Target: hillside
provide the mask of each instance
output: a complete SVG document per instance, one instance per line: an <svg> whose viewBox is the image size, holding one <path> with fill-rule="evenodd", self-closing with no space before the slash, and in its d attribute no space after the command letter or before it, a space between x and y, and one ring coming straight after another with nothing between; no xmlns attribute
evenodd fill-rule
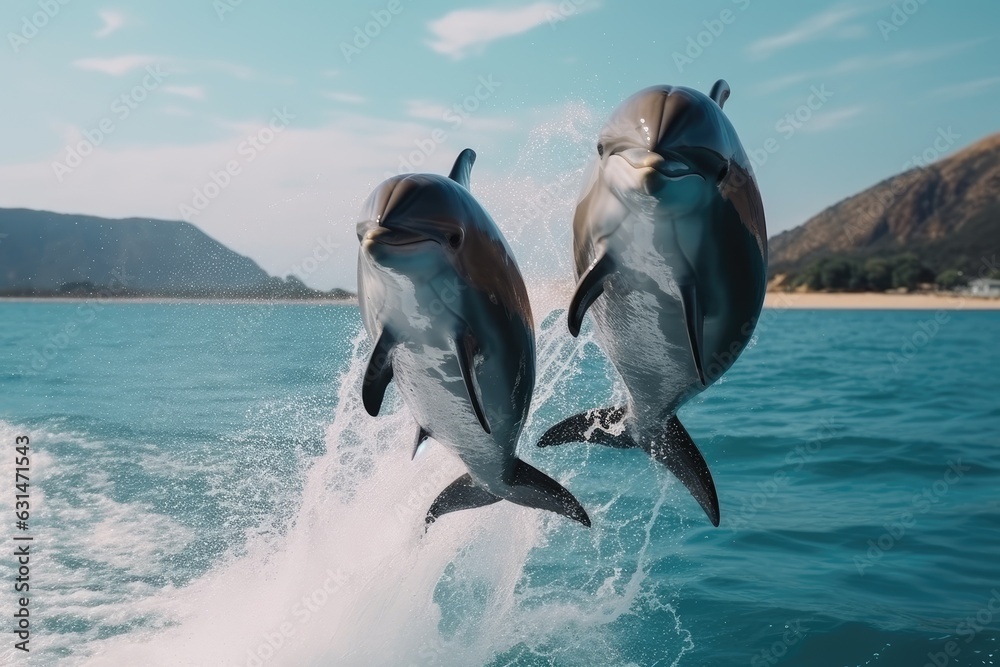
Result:
<svg viewBox="0 0 1000 667"><path fill-rule="evenodd" d="M306 298L329 295L308 288L295 278L284 280L270 276L252 260L234 252L186 222L139 219L113 220L22 209L0 209L0 295L15 296L85 295L95 293L122 296L263 297ZM348 296L339 292L328 296Z"/></svg>
<svg viewBox="0 0 1000 667"><path fill-rule="evenodd" d="M925 276L960 271L968 275L975 273L1000 250L1000 133L989 137L935 163L900 174L829 208L797 228L782 233L769 240L771 276L782 274L800 276L804 272L815 272L821 260L848 260L857 264L875 258L885 260L907 255L906 260L920 265Z"/></svg>

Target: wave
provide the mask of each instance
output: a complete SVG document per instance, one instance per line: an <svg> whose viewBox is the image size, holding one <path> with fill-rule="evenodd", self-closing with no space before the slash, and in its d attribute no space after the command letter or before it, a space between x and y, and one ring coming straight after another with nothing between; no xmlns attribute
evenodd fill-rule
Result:
<svg viewBox="0 0 1000 667"><path fill-rule="evenodd" d="M661 511L673 485L667 477L648 470L654 510L637 511L622 491L603 497L593 513L603 526L588 532L555 516L506 503L445 517L425 534L423 516L436 494L465 470L460 461L435 442L410 461L409 435L414 425L403 408L374 420L361 407L359 387L368 350L361 335L355 339L352 359L339 384L337 409L326 431L327 452L301 461L301 492L285 529L259 531L186 586L158 581L155 571L163 559L182 557L204 537L137 503L114 502L102 481L94 477L78 507L48 507L66 522L74 510L85 531L49 536L53 540L78 540L74 548L94 568L59 567L61 615L89 619L95 625L83 634L67 623L63 633L38 637L41 653L65 665L420 665L591 664L598 654L617 664L675 664L694 644L671 605L662 581L649 579L650 545L662 537ZM540 334L539 347L546 350L535 405L560 400L559 385L570 380L588 343L569 339L551 317ZM562 482L587 481L589 460L578 452L549 463ZM625 639L627 628L641 619L645 628L657 627L655 646ZM142 466L163 470L163 453L145 453ZM37 466L59 468L58 456ZM93 577L103 566L116 577ZM394 394L386 407L401 407ZM15 427L3 423L3 436ZM170 474L185 470L173 463Z"/></svg>

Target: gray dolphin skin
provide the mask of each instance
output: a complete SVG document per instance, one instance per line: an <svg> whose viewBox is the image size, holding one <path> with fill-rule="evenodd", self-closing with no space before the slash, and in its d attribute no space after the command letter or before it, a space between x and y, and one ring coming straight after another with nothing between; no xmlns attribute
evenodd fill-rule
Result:
<svg viewBox="0 0 1000 667"><path fill-rule="evenodd" d="M448 178L431 174L412 174L393 177L380 184L366 202L357 230L360 243L358 266L359 303L366 331L376 342L363 380L362 399L368 413L377 416L389 381L394 380L406 406L416 421L414 451L428 436L456 452L469 470L439 494L426 515L427 525L449 512L488 505L503 499L528 507L550 510L590 527L590 520L581 504L557 482L516 457L515 449L528 412L535 381L535 345L532 315L524 282L507 243L492 218L469 192L469 178L476 154L468 148L460 154Z"/></svg>
<svg viewBox="0 0 1000 667"><path fill-rule="evenodd" d="M568 312L570 332L576 336L589 309L602 348L621 376L628 393L628 405L587 411L556 424L543 435L539 447L583 441L621 448L639 447L664 464L689 490L716 527L721 519L718 497L708 465L675 413L685 402L712 384L734 363L753 333L765 296L767 253L764 211L752 168L732 125L722 110L731 89L720 79L708 95L685 87L659 86L644 89L619 105L603 129L574 218L574 256L578 285Z"/></svg>

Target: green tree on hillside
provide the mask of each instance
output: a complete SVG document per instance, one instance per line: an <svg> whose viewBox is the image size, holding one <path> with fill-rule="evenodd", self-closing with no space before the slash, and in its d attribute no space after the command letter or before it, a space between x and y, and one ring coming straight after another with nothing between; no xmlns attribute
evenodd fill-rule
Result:
<svg viewBox="0 0 1000 667"><path fill-rule="evenodd" d="M949 269L938 274L935 282L938 287L945 290L954 290L967 285L968 281L963 272L953 269Z"/></svg>
<svg viewBox="0 0 1000 667"><path fill-rule="evenodd" d="M865 277L865 281L869 290L884 292L892 287L892 269L890 265L886 260L878 258L873 258L866 261L863 268Z"/></svg>
<svg viewBox="0 0 1000 667"><path fill-rule="evenodd" d="M821 260L819 270L822 285L824 289L839 291L845 290L849 288L851 282L852 274L851 266L846 260L834 258L835 259Z"/></svg>

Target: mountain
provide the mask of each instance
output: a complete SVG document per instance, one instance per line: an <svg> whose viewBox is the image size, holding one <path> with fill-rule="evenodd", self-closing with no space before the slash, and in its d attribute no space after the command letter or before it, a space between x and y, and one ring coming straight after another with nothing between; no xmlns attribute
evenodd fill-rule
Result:
<svg viewBox="0 0 1000 667"><path fill-rule="evenodd" d="M981 267L990 265L1000 246L1000 133L979 141L955 154L921 168L914 169L888 179L827 209L797 228L781 233L769 240L769 263L772 276L786 275L801 282L835 262L845 267L878 261L918 263L924 278L960 271L967 275L980 271Z"/></svg>
<svg viewBox="0 0 1000 667"><path fill-rule="evenodd" d="M285 280L270 276L252 260L234 252L186 222L139 219L113 220L22 209L0 209L0 295L72 295L101 294L123 296L260 297L301 298L350 296L345 292L323 293L310 289L293 277Z"/></svg>

